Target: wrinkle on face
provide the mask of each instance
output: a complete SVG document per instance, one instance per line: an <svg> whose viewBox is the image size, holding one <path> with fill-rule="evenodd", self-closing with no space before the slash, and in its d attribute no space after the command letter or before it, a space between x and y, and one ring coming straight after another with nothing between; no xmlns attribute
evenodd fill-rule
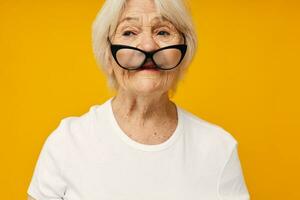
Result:
<svg viewBox="0 0 300 200"><path fill-rule="evenodd" d="M120 38L117 37L123 34L121 34L123 30L126 31L126 28L131 27L141 32L141 38L137 44L129 45L148 51L160 48L160 45L155 42L152 37L153 31L158 27L167 27L171 30L173 30L180 35L175 26L169 21L165 18L160 15L157 11L155 5L152 0L128 0L126 6L118 24L113 42L128 45L128 44L121 42ZM153 74L137 70L138 71L130 71L120 68L114 61L113 66L113 70L119 84L124 90L134 92L138 91L145 92L158 92L156 91L164 92L168 91L172 86L176 80L176 78L179 74L179 70L177 68L167 71L162 70L155 74ZM179 39L175 40L179 43L182 37L178 36Z"/></svg>

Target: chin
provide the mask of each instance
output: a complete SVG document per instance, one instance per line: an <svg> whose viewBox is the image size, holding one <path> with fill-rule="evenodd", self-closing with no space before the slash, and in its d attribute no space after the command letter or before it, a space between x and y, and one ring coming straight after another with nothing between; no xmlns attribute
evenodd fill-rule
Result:
<svg viewBox="0 0 300 200"><path fill-rule="evenodd" d="M143 95L147 95L157 93L162 93L166 90L165 89L160 83L162 82L160 80L148 78L143 78L145 79L141 80L135 82L133 87L136 92L137 93Z"/></svg>

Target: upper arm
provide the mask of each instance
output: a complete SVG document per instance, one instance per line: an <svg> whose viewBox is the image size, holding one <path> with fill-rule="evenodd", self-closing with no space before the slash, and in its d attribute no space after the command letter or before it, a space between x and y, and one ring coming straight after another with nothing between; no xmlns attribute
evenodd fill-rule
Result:
<svg viewBox="0 0 300 200"><path fill-rule="evenodd" d="M237 147L237 144L235 144L234 148L233 148L229 158L228 159L225 164L220 177L218 191L220 196L222 200L233 200L231 199L240 200L249 200L250 196L244 179L242 167L239 159Z"/></svg>
<svg viewBox="0 0 300 200"><path fill-rule="evenodd" d="M66 187L66 183L62 171L62 167L64 159L64 140L61 135L63 130L62 127L62 122L59 127L52 132L45 141L43 146L38 157L30 184L28 188L27 194L32 197L27 197L30 199L34 198L38 200L50 200L61 199L65 195Z"/></svg>
<svg viewBox="0 0 300 200"><path fill-rule="evenodd" d="M28 196L27 200L37 200L35 199L29 195Z"/></svg>

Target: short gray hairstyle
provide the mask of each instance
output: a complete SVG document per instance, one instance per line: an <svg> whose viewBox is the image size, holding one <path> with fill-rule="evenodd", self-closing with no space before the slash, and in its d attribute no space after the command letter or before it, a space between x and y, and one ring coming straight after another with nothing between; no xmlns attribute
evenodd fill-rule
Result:
<svg viewBox="0 0 300 200"><path fill-rule="evenodd" d="M119 19L125 9L127 0L106 0L102 7L98 13L92 25L92 42L93 52L97 62L97 64L104 72L108 77L108 84L110 88L117 89L118 85L115 77L113 74L109 74L107 68L109 64L109 61L112 57L110 50L110 45L107 38L111 38L115 31L117 27ZM188 46L186 54L181 64L181 72L179 78L180 80L183 76L183 72L191 62L193 58L197 48L197 37L193 22L191 17L188 11L187 2L183 0L153 0L160 15L165 18L172 23L176 27L178 31L182 32L185 35L187 47ZM176 91L176 86L174 86L172 91Z"/></svg>

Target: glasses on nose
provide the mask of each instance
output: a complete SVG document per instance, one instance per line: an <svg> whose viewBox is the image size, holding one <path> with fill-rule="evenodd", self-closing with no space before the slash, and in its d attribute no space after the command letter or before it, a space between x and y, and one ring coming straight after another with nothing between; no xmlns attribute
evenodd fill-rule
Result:
<svg viewBox="0 0 300 200"><path fill-rule="evenodd" d="M167 46L150 52L145 51L136 47L119 44L112 44L109 39L107 40L110 42L111 50L113 56L117 64L122 68L128 70L137 70L143 68L147 61L152 61L154 66L152 67L161 70L169 70L173 69L179 65L183 59L185 55L187 48L185 36L183 35L184 40L184 44L179 44Z"/></svg>

